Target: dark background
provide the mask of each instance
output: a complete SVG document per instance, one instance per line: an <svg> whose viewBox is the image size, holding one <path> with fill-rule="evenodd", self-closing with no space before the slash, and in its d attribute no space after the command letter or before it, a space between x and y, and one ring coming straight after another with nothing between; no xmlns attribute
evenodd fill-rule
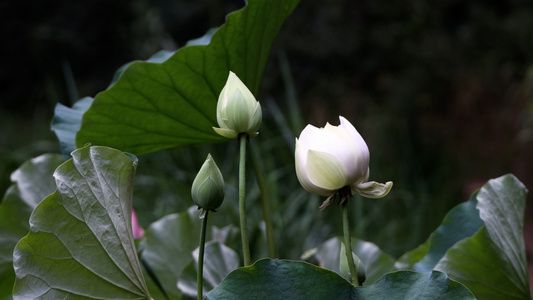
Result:
<svg viewBox="0 0 533 300"><path fill-rule="evenodd" d="M512 172L531 189L533 185L533 44L533 1L441 0L432 1L336 0L327 1L302 0L282 29L273 49L260 97L273 98L283 109L285 105L287 77L282 77L282 68L289 68L295 94L305 122L321 127L327 122L337 125L339 112L356 126L367 142L372 153L371 178L380 181L394 180L393 198L412 199L414 204L424 206L420 242L437 226L447 210L458 202L467 200L471 192L488 180ZM93 96L107 87L116 69L129 61L146 59L160 49L176 50L189 40L203 35L208 29L223 24L226 14L241 7L241 1L176 0L92 1L53 0L45 1L0 1L2 37L0 72L0 190L4 191L10 183L8 175L24 161L45 152L59 152L58 142L48 127L57 102L69 105L83 96ZM531 199L529 195L525 231L527 247L532 250Z"/></svg>

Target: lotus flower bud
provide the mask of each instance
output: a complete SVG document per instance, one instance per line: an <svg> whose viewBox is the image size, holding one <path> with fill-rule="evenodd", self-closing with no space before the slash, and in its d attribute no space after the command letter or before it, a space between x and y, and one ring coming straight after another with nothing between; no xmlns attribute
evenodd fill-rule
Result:
<svg viewBox="0 0 533 300"><path fill-rule="evenodd" d="M241 133L246 133L252 137L256 136L262 120L262 113L261 106L250 91L238 77L234 73L230 71L227 81L219 96L217 107L217 121L220 128L212 127L218 134L231 139L235 138Z"/></svg>
<svg viewBox="0 0 533 300"><path fill-rule="evenodd" d="M216 210L222 204L225 194L225 186L223 177L219 169L210 154L209 154L207 158L193 182L191 190L192 198L195 204L205 212L209 210Z"/></svg>
<svg viewBox="0 0 533 300"><path fill-rule="evenodd" d="M384 184L368 180L369 176L369 150L364 140L351 123L340 115L340 126L332 126L328 122L324 128L318 128L309 124L296 140L295 155L296 172L300 183L309 192L324 196L329 196L328 201L338 192L342 195L358 193L365 197L372 198L382 198L392 189L392 181ZM325 206L330 204L325 202Z"/></svg>

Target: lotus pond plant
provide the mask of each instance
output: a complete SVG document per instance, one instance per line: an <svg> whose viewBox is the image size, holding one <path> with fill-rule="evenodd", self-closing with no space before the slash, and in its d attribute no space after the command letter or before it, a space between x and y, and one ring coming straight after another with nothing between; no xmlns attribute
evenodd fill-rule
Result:
<svg viewBox="0 0 533 300"><path fill-rule="evenodd" d="M388 194L394 184L390 181L384 184L375 182L368 182L370 153L367 145L353 125L343 117L339 116L340 126L333 126L327 123L324 128L318 128L312 125L307 125L301 134L300 139L296 138L295 155L295 164L297 177L304 188L313 193L328 197L320 207L322 211L339 195L339 204L343 206L342 216L343 224L345 253L352 280L355 286L361 285L365 279L364 269L358 257L352 253L350 230L348 216L348 203L351 199L354 192L369 198L381 198Z"/></svg>
<svg viewBox="0 0 533 300"><path fill-rule="evenodd" d="M239 208L241 235L243 253L244 265L247 266L251 263L247 229L246 208L246 143L249 137L257 136L262 119L262 113L261 106L245 84L230 70L225 84L218 98L216 113L219 128L213 127L214 131L222 136L231 139L238 137L240 145L239 174Z"/></svg>
<svg viewBox="0 0 533 300"><path fill-rule="evenodd" d="M193 201L201 212L199 217L202 221L200 232L200 239L198 256L197 279L197 299L199 300L203 299L203 279L204 257L207 223L209 211L215 212L223 202L225 195L225 186L224 179L219 169L211 155L209 153L206 160L200 169L193 182L191 189L191 196Z"/></svg>
<svg viewBox="0 0 533 300"><path fill-rule="evenodd" d="M298 4L299 0L249 0L244 8L229 15L225 24L206 37L208 44L186 46L175 52L160 53L146 62L133 62L118 71L111 85L93 98L85 98L70 108L57 105L52 127L60 141L63 155L43 155L24 164L12 176L13 181L0 206L0 299L309 299L313 300L386 299L530 299L523 231L524 212L527 190L517 178L510 174L491 180L448 213L441 224L423 244L399 257L390 256L376 244L358 239L351 234L349 216L359 209L351 197L383 198L392 190L392 181L381 183L370 180L370 153L368 145L349 120L341 116L338 127L327 123L322 129L308 124L292 144L295 133L282 126L283 112L263 110L257 99L272 44L284 21ZM147 153L205 143L192 151L178 152L184 166L170 182L185 189L174 189L173 199L190 208L163 214L156 220L144 225L144 234L134 220L147 212L138 208L133 216L134 195L140 188L134 188L137 165L142 165ZM316 214L337 213L336 199L342 208L342 230L332 230L327 238L318 241L309 228L314 219L304 224L301 206L307 203L325 210ZM311 240L315 243L300 256L266 257L266 236L282 236L281 232L290 236L270 246L283 248L288 239ZM256 175L246 178L246 151L248 147L261 152L252 161L277 163L251 163ZM256 205L256 198L270 192L274 211L259 218L266 206ZM291 137L281 151L273 151L272 145L279 143L279 132ZM367 205L389 204L390 195L382 200L369 200ZM207 214L218 210L216 222L207 223ZM141 201L159 202L157 191ZM288 225L301 223L299 232L289 232ZM162 155L165 166L176 164ZM312 193L326 198L322 205ZM289 159L278 162L283 151ZM252 187L247 200L246 183ZM287 217L284 210L297 211ZM237 156L238 172L233 172ZM395 231L394 225L382 224ZM348 116L354 122L359 116Z"/></svg>

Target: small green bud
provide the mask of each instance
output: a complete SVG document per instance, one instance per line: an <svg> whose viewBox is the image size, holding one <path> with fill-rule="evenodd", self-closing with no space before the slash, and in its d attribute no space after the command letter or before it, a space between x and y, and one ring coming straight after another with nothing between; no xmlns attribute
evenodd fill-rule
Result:
<svg viewBox="0 0 533 300"><path fill-rule="evenodd" d="M194 202L199 208L203 209L204 212L210 210L216 210L222 204L225 194L225 186L223 177L213 158L209 154L193 182L191 190L191 195Z"/></svg>
<svg viewBox="0 0 533 300"><path fill-rule="evenodd" d="M234 73L230 71L227 81L220 94L217 105L217 121L220 128L212 127L218 134L231 139L235 138L241 133L246 133L251 137L257 136L262 120L262 113L261 106L250 91L245 85Z"/></svg>

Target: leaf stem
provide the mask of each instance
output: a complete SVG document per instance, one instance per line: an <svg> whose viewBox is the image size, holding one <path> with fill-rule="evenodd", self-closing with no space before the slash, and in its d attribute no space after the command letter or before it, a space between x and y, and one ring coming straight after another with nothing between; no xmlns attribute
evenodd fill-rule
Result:
<svg viewBox="0 0 533 300"><path fill-rule="evenodd" d="M205 242L207 223L208 215L209 211L207 210L204 215L202 219L201 228L200 238L199 251L198 263L197 278L197 298L198 300L202 300L203 298L203 272L204 256Z"/></svg>
<svg viewBox="0 0 533 300"><path fill-rule="evenodd" d="M244 266L250 266L250 254L247 233L246 205L246 173L246 144L248 135L242 132L239 137L240 147L239 177L239 205L240 223L242 246L244 262Z"/></svg>
<svg viewBox="0 0 533 300"><path fill-rule="evenodd" d="M346 201L342 206L343 231L344 235L344 241L347 259L348 264L352 279L352 284L355 286L360 286L359 281L357 273L357 268L354 261L352 253L351 242L350 232L349 228L348 211L348 203L351 201Z"/></svg>
<svg viewBox="0 0 533 300"><path fill-rule="evenodd" d="M275 258L277 257L275 241L273 231L273 227L271 213L271 196L267 181L263 172L261 162L257 153L257 151L250 142L250 152L254 169L261 195L263 214L265 224L266 238L268 249L268 254L270 258Z"/></svg>

